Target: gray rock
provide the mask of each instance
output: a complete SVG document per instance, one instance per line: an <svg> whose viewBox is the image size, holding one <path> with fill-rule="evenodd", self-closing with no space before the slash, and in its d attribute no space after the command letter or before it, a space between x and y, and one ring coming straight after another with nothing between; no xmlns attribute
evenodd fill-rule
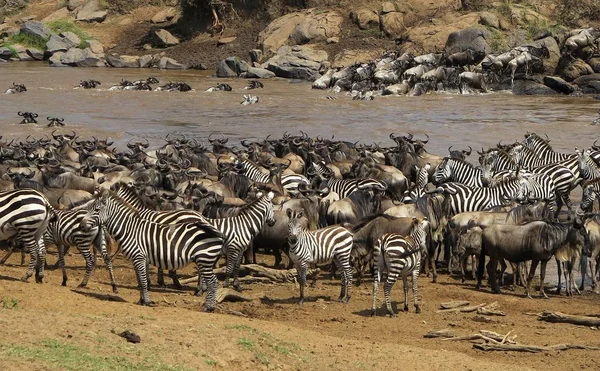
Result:
<svg viewBox="0 0 600 371"><path fill-rule="evenodd" d="M251 78L259 78L263 79L272 78L276 76L274 72L268 70L263 68L249 67L248 66L247 71L248 72L243 72L240 76L240 77Z"/></svg>
<svg viewBox="0 0 600 371"><path fill-rule="evenodd" d="M273 72L276 76L291 79L313 81L320 77L318 70L314 70L306 67L284 66L268 63L267 69Z"/></svg>
<svg viewBox="0 0 600 371"><path fill-rule="evenodd" d="M557 68L557 74L561 77L567 81L573 81L577 79L582 76L589 75L594 73L593 69L586 63L580 59L576 59L572 60L568 55L565 55L560 61Z"/></svg>
<svg viewBox="0 0 600 371"><path fill-rule="evenodd" d="M561 78L556 76L545 76L543 81L545 85L558 92L565 94L570 94L575 91L575 87L567 82Z"/></svg>
<svg viewBox="0 0 600 371"><path fill-rule="evenodd" d="M154 58L150 55L144 55L139 58L139 67L141 68L145 68L150 67L151 64Z"/></svg>
<svg viewBox="0 0 600 371"><path fill-rule="evenodd" d="M53 33L47 26L40 22L36 21L27 21L21 26L20 31L21 33L37 37L42 39L46 39Z"/></svg>
<svg viewBox="0 0 600 371"><path fill-rule="evenodd" d="M255 62L260 63L263 57L263 53L262 50L258 49L251 49L249 53L250 57L250 61L253 63Z"/></svg>
<svg viewBox="0 0 600 371"><path fill-rule="evenodd" d="M69 0L67 4L67 8L69 11L73 11L74 10L78 7L82 5L85 1L86 0Z"/></svg>
<svg viewBox="0 0 600 371"><path fill-rule="evenodd" d="M105 56L107 63L111 66L117 68L139 68L139 57L122 55L121 56L110 54Z"/></svg>
<svg viewBox="0 0 600 371"><path fill-rule="evenodd" d="M0 47L0 59L2 59L7 60L11 58L13 54L13 52L12 50L5 47Z"/></svg>
<svg viewBox="0 0 600 371"><path fill-rule="evenodd" d="M350 13L350 17L353 22L357 24L360 29L379 28L380 23L380 19L378 14L374 11L370 9L366 8L361 8Z"/></svg>
<svg viewBox="0 0 600 371"><path fill-rule="evenodd" d="M82 50L78 48L71 48L65 53L61 56L60 61L62 64L69 65L74 65L78 62L82 60L84 55Z"/></svg>
<svg viewBox="0 0 600 371"><path fill-rule="evenodd" d="M186 69L187 67L186 65L179 63L173 59L171 58L166 57L162 57L159 61L159 65L158 63L160 69L173 69L177 70Z"/></svg>
<svg viewBox="0 0 600 371"><path fill-rule="evenodd" d="M488 55L491 51L491 48L486 40L490 38L490 32L486 29L475 27L477 28L469 28L464 30L453 32L449 35L445 47L446 53L451 54L464 51L468 49L478 52L483 52Z"/></svg>
<svg viewBox="0 0 600 371"><path fill-rule="evenodd" d="M308 44L303 46L284 46L279 49L277 55L268 60L265 64L267 69L275 73L279 77L298 79L313 81L318 78L323 62L327 61L329 55L324 51L315 49Z"/></svg>
<svg viewBox="0 0 600 371"><path fill-rule="evenodd" d="M485 26L488 26L497 29L501 28L500 27L500 23L498 17L492 13L484 11L485 12L480 12L480 18L479 23Z"/></svg>
<svg viewBox="0 0 600 371"><path fill-rule="evenodd" d="M518 95L553 95L558 94L554 90L547 86L538 82L531 80L515 80L514 85L512 90L513 94Z"/></svg>
<svg viewBox="0 0 600 371"><path fill-rule="evenodd" d="M11 46L15 49L16 54L16 58L21 61L33 61L34 59L28 54L27 53L27 48L21 45L17 44Z"/></svg>
<svg viewBox="0 0 600 371"><path fill-rule="evenodd" d="M99 55L92 52L91 48L87 48L82 51L81 59L79 61L75 62L76 66L81 67L102 67L106 66L106 65L103 59L103 55Z"/></svg>
<svg viewBox="0 0 600 371"><path fill-rule="evenodd" d="M101 10L99 4L99 0L88 0L82 5L76 9L76 20L80 21L91 22L103 22L106 17L108 12L105 10Z"/></svg>
<svg viewBox="0 0 600 371"><path fill-rule="evenodd" d="M64 39L64 38L57 35L52 35L49 40L46 44L47 51L51 53L61 52L65 52L74 46L76 45L74 45Z"/></svg>
<svg viewBox="0 0 600 371"><path fill-rule="evenodd" d="M600 73L600 57L591 57L587 62L594 72L595 73Z"/></svg>
<svg viewBox="0 0 600 371"><path fill-rule="evenodd" d="M60 36L64 38L65 41L69 43L73 46L78 46L81 44L81 40L79 36L78 37L75 33L68 31L60 33Z"/></svg>
<svg viewBox="0 0 600 371"><path fill-rule="evenodd" d="M385 95L404 95L409 93L410 87L407 83L398 83L400 84L395 84L388 86L383 90L382 94Z"/></svg>
<svg viewBox="0 0 600 371"><path fill-rule="evenodd" d="M55 67L67 67L68 65L62 63L62 56L66 53L62 52L56 52L52 54L52 55L49 59L49 65Z"/></svg>
<svg viewBox="0 0 600 371"><path fill-rule="evenodd" d="M44 52L38 49L34 48L27 48L26 51L27 54L32 58L39 61L44 59Z"/></svg>
<svg viewBox="0 0 600 371"><path fill-rule="evenodd" d="M216 73L217 77L238 77L242 72L247 72L249 67L247 63L238 57L228 57L220 62L217 68Z"/></svg>
<svg viewBox="0 0 600 371"><path fill-rule="evenodd" d="M233 42L238 38L234 36L232 37L226 37L220 38L217 42L217 46L220 46L232 43Z"/></svg>
<svg viewBox="0 0 600 371"><path fill-rule="evenodd" d="M154 46L159 47L168 47L176 45L180 43L179 39L174 36L169 32L167 30L161 29L156 31L155 32L155 41Z"/></svg>
<svg viewBox="0 0 600 371"><path fill-rule="evenodd" d="M98 54L102 54L104 53L104 49L102 44L99 41L95 40L86 40L84 44L85 44L86 47L90 48L93 53Z"/></svg>
<svg viewBox="0 0 600 371"><path fill-rule="evenodd" d="M578 78L573 81L574 84L580 87L583 93L592 94L596 94L600 93L600 73L594 73L588 75L582 76Z"/></svg>

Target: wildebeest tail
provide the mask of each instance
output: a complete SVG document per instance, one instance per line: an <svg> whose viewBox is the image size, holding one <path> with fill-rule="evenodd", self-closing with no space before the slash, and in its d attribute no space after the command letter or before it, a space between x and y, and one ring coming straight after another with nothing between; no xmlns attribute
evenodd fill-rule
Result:
<svg viewBox="0 0 600 371"><path fill-rule="evenodd" d="M485 249L486 244L486 240L482 234L481 243L481 252L480 252L478 265L477 272L477 276L478 280L482 279L484 275L485 264L486 248Z"/></svg>

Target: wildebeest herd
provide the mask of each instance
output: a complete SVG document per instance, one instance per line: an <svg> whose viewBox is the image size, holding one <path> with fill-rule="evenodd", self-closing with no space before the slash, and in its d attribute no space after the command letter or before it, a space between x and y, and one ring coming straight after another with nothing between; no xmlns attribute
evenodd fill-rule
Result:
<svg viewBox="0 0 600 371"><path fill-rule="evenodd" d="M35 273L37 282L43 281L47 245L57 245L64 286L68 283L64 263L65 248L75 246L86 259L86 274L80 286L85 286L95 266L95 252L101 254L110 273L113 290L117 291L109 252L114 245L133 264L140 289L140 304L150 304L148 265L158 267L159 285L164 285L163 269L167 269L176 287L181 287L176 270L194 262L198 270L197 294L206 293L205 310L215 310L218 281L213 269L223 255L227 258L223 285L241 289L238 273L243 255L248 262L255 262L257 249L275 256L275 267L280 268L285 254L297 269L302 303L308 267L335 263L341 274L342 285L339 300L349 301L354 277L360 282L367 274L374 274L373 315L376 311L377 284L383 279L388 314L395 315L390 304L390 291L396 280L402 276L405 294L404 309L408 310L408 276L412 276L416 312L421 310L417 297L417 278L422 268L436 280L440 265L452 273L457 261L466 280L468 260L472 259L472 273L480 288L486 268L492 291L499 294L507 261L513 268L513 288L519 279L529 297L537 265L541 264L540 291L543 296L546 265L554 256L559 266L559 286L563 267L567 294L584 289L573 281L573 266L589 258L593 289L597 290L597 260L600 255L600 217L592 213L594 201L600 191L600 148L594 143L590 148L567 153L554 152L548 138L527 132L522 141L477 151L478 157L471 163L472 148L451 149L447 156L432 154L425 149L430 138L390 134L391 145L385 147L324 138L286 134L280 139L242 140L238 147L222 135L209 135L207 146L199 139L168 135L163 146L152 151L147 140L130 140L125 151L117 149L109 139L81 139L74 133L52 131L52 138L0 141L0 212L1 238L22 251L22 265L27 249L31 256L24 282ZM582 203L573 211L569 194L576 187L583 187ZM496 265L503 266L499 278Z"/></svg>

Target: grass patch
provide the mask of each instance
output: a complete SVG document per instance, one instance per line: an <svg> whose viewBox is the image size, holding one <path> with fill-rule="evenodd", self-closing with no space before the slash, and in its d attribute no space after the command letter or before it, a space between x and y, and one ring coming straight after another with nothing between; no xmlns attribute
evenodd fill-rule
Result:
<svg viewBox="0 0 600 371"><path fill-rule="evenodd" d="M536 36L548 31L552 33L556 33L560 28L558 24L550 22L546 19L537 19L537 20L530 22L524 26L527 33L528 39L534 39Z"/></svg>
<svg viewBox="0 0 600 371"><path fill-rule="evenodd" d="M36 344L29 346L10 344L0 344L0 364L2 359L11 359L19 361L27 361L41 366L74 371L85 370L99 371L104 370L155 371L187 371L188 369L181 366L165 364L150 357L141 362L135 362L127 358L119 356L99 356L93 355L86 349L57 340L53 339L45 339Z"/></svg>
<svg viewBox="0 0 600 371"><path fill-rule="evenodd" d="M7 41L2 45L5 46L19 44L25 47L35 48L45 52L46 48L46 44L49 39L44 39L37 36L30 35L28 34L20 33L9 37Z"/></svg>
<svg viewBox="0 0 600 371"><path fill-rule="evenodd" d="M18 309L18 300L13 298L3 298L2 301L2 308L11 310L14 309ZM17 55L16 54L13 48L13 55Z"/></svg>
<svg viewBox="0 0 600 371"><path fill-rule="evenodd" d="M251 340L244 337L243 337L239 339L238 344L243 348L247 350L253 350L255 346L255 345L254 341Z"/></svg>
<svg viewBox="0 0 600 371"><path fill-rule="evenodd" d="M17 57L17 53L15 48L11 45L4 45L3 47L7 48L7 49L11 50L12 54L12 57L15 58Z"/></svg>
<svg viewBox="0 0 600 371"><path fill-rule="evenodd" d="M487 29L490 31L491 38L490 36L489 44L493 52L502 52L508 49L508 42L506 36L500 31L491 27Z"/></svg>
<svg viewBox="0 0 600 371"><path fill-rule="evenodd" d="M369 29L361 30L361 33L367 37L374 37L379 38L382 36L382 32L377 28L367 28Z"/></svg>
<svg viewBox="0 0 600 371"><path fill-rule="evenodd" d="M497 9L498 13L500 14L512 22L512 7L511 9L512 4L512 0L503 0L498 4Z"/></svg>
<svg viewBox="0 0 600 371"><path fill-rule="evenodd" d="M217 365L217 361L210 358L206 358L208 359L205 359L205 363L209 366L215 366Z"/></svg>
<svg viewBox="0 0 600 371"><path fill-rule="evenodd" d="M82 40L78 48L85 48L85 41L91 39L89 35L78 26L74 23L68 20L57 20L49 22L46 24L54 33L71 32L78 36Z"/></svg>
<svg viewBox="0 0 600 371"><path fill-rule="evenodd" d="M234 325L230 326L225 326L225 329L243 331L247 335L238 339L238 345L242 348L252 353L256 361L266 366L270 365L270 359L278 359L284 356L296 361L303 363L308 360L299 354L302 350L298 344L294 343L289 343L277 338L270 334L245 325Z"/></svg>

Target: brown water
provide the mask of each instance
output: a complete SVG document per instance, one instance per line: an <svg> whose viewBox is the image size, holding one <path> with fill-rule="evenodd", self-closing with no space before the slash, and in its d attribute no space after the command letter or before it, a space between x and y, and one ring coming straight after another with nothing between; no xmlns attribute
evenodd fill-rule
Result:
<svg viewBox="0 0 600 371"><path fill-rule="evenodd" d="M381 142L384 146L393 144L388 138L389 132L422 134L427 133L432 137L428 148L433 153L446 154L448 146L481 148L496 144L500 138L506 141L520 140L526 131L548 134L556 150L571 152L575 146L586 147L599 137L600 128L590 125L600 107L600 102L592 98L550 97L526 97L500 93L480 95L435 94L417 97L378 97L372 101L352 101L349 96L328 91L312 90L307 82L294 83L281 79L265 80L265 89L242 90L248 81L241 79L218 79L210 76L213 71L164 71L145 69L77 68L52 68L40 63L11 63L0 65L0 88L3 92L14 82L25 84L29 90L26 94L0 95L0 129L5 138L24 137L28 134L38 137L53 130L44 127L47 116L65 117L66 129L73 129L84 138L91 135L110 136L121 146L132 138L147 138L154 147L161 146L166 133L181 133L204 140L212 132L222 132L234 141L244 138L280 137L286 131L297 133L302 130L313 136L319 135L354 141ZM189 83L196 91L186 93L167 92L106 91L122 79L141 79L155 75L161 82L182 81ZM32 111L40 114L40 125L18 125L17 111ZM82 80L91 78L102 81L101 90L72 89ZM203 91L220 82L230 83L234 91L208 93ZM242 95L248 93L259 95L260 103L242 107ZM337 100L326 100L327 95L337 96Z"/></svg>

